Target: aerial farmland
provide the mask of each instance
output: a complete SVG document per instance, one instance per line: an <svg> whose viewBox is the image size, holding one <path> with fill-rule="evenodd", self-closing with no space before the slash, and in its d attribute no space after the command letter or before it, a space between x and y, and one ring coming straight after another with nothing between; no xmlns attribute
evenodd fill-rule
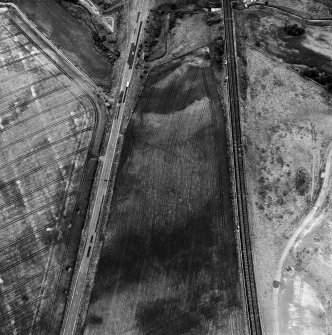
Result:
<svg viewBox="0 0 332 335"><path fill-rule="evenodd" d="M150 25L146 31L153 31L162 19L157 15L173 16L173 27L169 36L163 32L156 43L149 36L141 52L150 53L152 71L148 74L145 84L126 131L109 215L85 324L84 334L168 334L246 334L246 324L241 296L241 281L239 269L231 195L226 126L223 103L218 93L209 40L221 36L217 25L210 28L206 22L208 17L203 10L186 4L181 7L165 5L154 10L149 19ZM169 43L165 51L165 37Z"/></svg>
<svg viewBox="0 0 332 335"><path fill-rule="evenodd" d="M12 7L0 7L0 149L0 324L0 334L39 334L49 333L58 334L80 238L87 198L86 192L80 192L84 186L86 191L95 165L89 161L89 157L98 153L101 126L97 127L97 121L102 120L102 107L86 83L77 74L21 17Z"/></svg>
<svg viewBox="0 0 332 335"><path fill-rule="evenodd" d="M111 213L96 277L88 316L86 334L122 334L130 330L133 334L205 334L209 328L211 334L243 334L242 317L239 283L228 172L227 155L226 136L221 130L225 125L222 115L216 111L221 107L214 84L213 73L206 59L208 50L202 50L197 53L177 60L152 72L147 80L146 87L132 117L127 132L116 183Z"/></svg>

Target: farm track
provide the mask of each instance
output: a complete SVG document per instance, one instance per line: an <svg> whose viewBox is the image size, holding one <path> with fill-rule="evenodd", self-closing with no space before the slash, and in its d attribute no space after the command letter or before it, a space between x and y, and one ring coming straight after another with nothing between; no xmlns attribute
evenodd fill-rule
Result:
<svg viewBox="0 0 332 335"><path fill-rule="evenodd" d="M232 136L234 172L236 193L236 208L238 216L240 239L240 257L243 275L245 300L248 319L248 324L250 335L261 335L262 333L257 296L256 285L253 262L250 235L249 218L248 214L245 183L242 141L241 131L240 110L238 95L236 52L234 44L233 18L230 0L223 0L224 16L225 49L228 61L227 67L229 80L228 81L230 112Z"/></svg>
<svg viewBox="0 0 332 335"><path fill-rule="evenodd" d="M66 141L74 136L81 134L90 130L94 127L90 125L89 126L82 129L76 132L61 138L55 141L42 146L41 147L34 150L13 160L8 162L0 167L0 171L12 165L17 162L27 158L39 152L52 147L55 145L59 144Z"/></svg>

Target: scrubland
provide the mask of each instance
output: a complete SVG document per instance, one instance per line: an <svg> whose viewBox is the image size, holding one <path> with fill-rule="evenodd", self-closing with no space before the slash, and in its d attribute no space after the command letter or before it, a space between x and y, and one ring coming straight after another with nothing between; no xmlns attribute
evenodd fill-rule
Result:
<svg viewBox="0 0 332 335"><path fill-rule="evenodd" d="M328 38L324 43L324 34L329 34L330 26L318 26L297 22L305 27L305 35L296 39L293 44L286 42L294 37L287 37L283 30L285 23L294 23L294 18L277 12L272 9L258 9L254 8L237 14L239 44L242 109L241 113L244 141L246 174L250 219L252 229L255 271L264 334L275 334L275 312L273 302L274 292L278 289L281 305L283 296L288 297L287 303L283 306L279 321L285 328L280 329L280 334L328 334L329 312L323 292L330 282L321 280L322 286L319 290L320 283L311 267L316 262L315 271L325 272L330 266L326 263L318 263L310 253L299 253L303 268L296 284L300 291L293 295L291 285L284 274L290 271L288 260L291 255L291 251L282 269L282 279L280 283L274 281L281 255L288 242L314 205L320 191L323 177L321 173L325 169L327 150L332 138L331 94L327 90L327 85L323 86L303 76L302 69L315 67L329 74L331 63ZM304 240L305 248L315 249L312 234L310 239ZM309 317L316 300L315 313L320 314L319 318ZM329 251L321 247L321 258L329 257ZM299 301L304 301L307 297L312 303L303 303L299 309ZM311 296L303 293L306 289L315 291ZM301 316L297 320L298 315L309 316L306 321ZM303 321L307 325L301 329ZM293 329L287 328L293 323Z"/></svg>

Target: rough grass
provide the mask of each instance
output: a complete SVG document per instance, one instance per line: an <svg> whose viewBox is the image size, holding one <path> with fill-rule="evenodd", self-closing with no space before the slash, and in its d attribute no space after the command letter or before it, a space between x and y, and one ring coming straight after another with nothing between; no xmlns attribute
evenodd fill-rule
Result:
<svg viewBox="0 0 332 335"><path fill-rule="evenodd" d="M287 8L298 11L300 15L301 14L309 18L313 18L317 19L322 18L332 18L332 5L331 1L327 0L270 0L269 3L275 5L284 6L286 10Z"/></svg>
<svg viewBox="0 0 332 335"><path fill-rule="evenodd" d="M331 71L330 61L332 52L331 36L332 32L332 22L321 25L310 24L305 21L297 21L292 17L274 9L263 8L259 9L253 7L252 9L240 14L245 22L246 36L246 42L267 52L290 64L314 67L322 71ZM285 32L285 26L295 24L305 29L305 33L301 36L291 36Z"/></svg>
<svg viewBox="0 0 332 335"><path fill-rule="evenodd" d="M34 0L14 0L13 3L17 5L42 31L46 36L62 49L70 60L81 68L97 82L105 86L110 85L110 81L113 65L106 58L96 51L93 36L89 30L60 5L58 1L54 0L46 0L42 1Z"/></svg>
<svg viewBox="0 0 332 335"><path fill-rule="evenodd" d="M229 179L225 124L212 73L208 63L199 56L192 56L174 63L170 67L157 69L150 74L146 86L127 130L115 187L112 206L113 210L109 219L105 241L98 267L88 314L104 318L102 325L87 324L85 334L120 334L129 331L133 334L237 334L243 334L238 272Z"/></svg>
<svg viewBox="0 0 332 335"><path fill-rule="evenodd" d="M249 77L247 97L242 110L243 130L245 145L249 207L252 225L254 256L256 275L261 314L264 329L267 334L272 334L271 323L271 304L272 284L277 265L284 245L314 200L319 188L320 169L324 166L324 158L326 146L331 140L332 117L331 112L331 99L324 90L307 81L281 64L270 59L257 51L247 48L246 54L247 62L247 73ZM306 182L305 187L298 179L305 176Z"/></svg>

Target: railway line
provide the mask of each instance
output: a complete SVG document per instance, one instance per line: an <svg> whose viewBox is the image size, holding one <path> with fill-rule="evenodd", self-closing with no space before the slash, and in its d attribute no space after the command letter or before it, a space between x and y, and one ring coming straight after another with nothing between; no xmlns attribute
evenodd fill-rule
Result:
<svg viewBox="0 0 332 335"><path fill-rule="evenodd" d="M236 52L235 48L233 18L231 4L231 0L223 0L224 16L225 49L227 60L228 88L229 90L229 102L233 151L233 160L235 183L236 193L235 197L237 214L239 226L240 244L240 257L244 282L244 290L247 316L248 320L249 333L252 335L260 335L262 334L256 288L250 237L250 231L247 206L244 171L243 154L240 117L240 109L238 95L237 67L236 58Z"/></svg>

